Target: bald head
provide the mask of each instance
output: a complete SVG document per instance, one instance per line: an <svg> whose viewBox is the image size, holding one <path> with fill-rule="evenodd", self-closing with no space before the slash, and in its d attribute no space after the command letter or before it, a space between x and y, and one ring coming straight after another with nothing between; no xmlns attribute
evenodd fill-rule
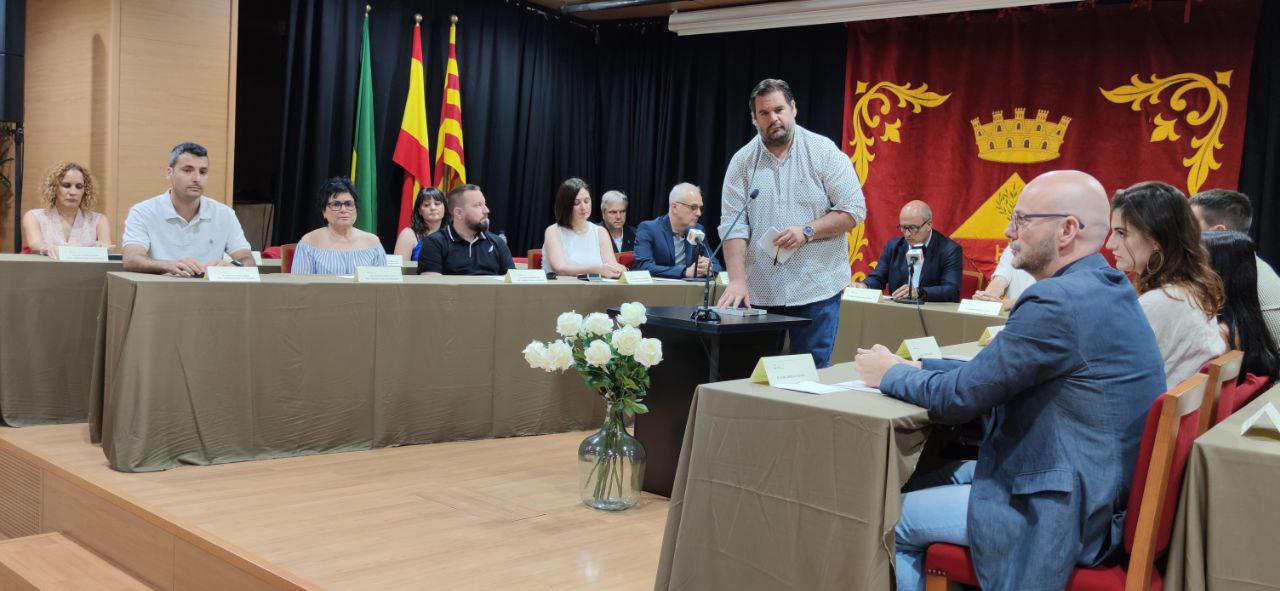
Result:
<svg viewBox="0 0 1280 591"><path fill-rule="evenodd" d="M1014 266L1026 270L1038 279L1051 276L1067 264L1098 252L1105 241L1109 224L1109 204L1104 187L1096 178L1083 172L1071 170L1045 172L1024 187L1015 210L1018 215L1029 216L1021 227L1011 223L1006 233L1010 239L1015 258Z"/></svg>
<svg viewBox="0 0 1280 591"><path fill-rule="evenodd" d="M904 205L900 211L900 218L908 217L922 221L928 221L932 219L932 213L931 209L925 202L918 200L913 200Z"/></svg>

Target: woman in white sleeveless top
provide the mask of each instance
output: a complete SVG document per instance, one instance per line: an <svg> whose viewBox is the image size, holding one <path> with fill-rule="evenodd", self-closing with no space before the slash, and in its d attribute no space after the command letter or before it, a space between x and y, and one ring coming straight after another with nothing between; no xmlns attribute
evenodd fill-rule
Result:
<svg viewBox="0 0 1280 591"><path fill-rule="evenodd" d="M626 268L616 262L607 231L603 228L588 221L591 213L592 201L587 184L579 178L570 178L562 183L556 193L555 208L556 223L546 228L543 249L543 265L546 270L562 275L598 274L607 278L617 278Z"/></svg>
<svg viewBox="0 0 1280 591"><path fill-rule="evenodd" d="M84 246L110 247L110 226L106 216L92 210L96 196L94 184L90 173L80 165L68 161L57 165L46 175L42 187L43 207L28 210L22 219L24 239L32 253L56 256L57 246Z"/></svg>

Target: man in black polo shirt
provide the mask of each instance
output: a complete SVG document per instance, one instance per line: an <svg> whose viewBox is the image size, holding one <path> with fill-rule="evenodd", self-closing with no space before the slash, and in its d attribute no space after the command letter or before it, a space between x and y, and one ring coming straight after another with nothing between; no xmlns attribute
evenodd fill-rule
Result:
<svg viewBox="0 0 1280 591"><path fill-rule="evenodd" d="M515 266L506 242L489 232L488 208L479 186L472 184L465 184L452 189L447 196L448 206L452 214L452 222L426 238L419 257L418 273L424 275L503 275Z"/></svg>

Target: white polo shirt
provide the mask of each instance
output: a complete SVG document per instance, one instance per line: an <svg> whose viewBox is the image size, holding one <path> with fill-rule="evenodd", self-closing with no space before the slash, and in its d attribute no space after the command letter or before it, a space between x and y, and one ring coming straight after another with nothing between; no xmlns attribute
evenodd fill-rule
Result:
<svg viewBox="0 0 1280 591"><path fill-rule="evenodd" d="M150 257L156 260L177 260L187 256L203 263L222 259L223 254L251 248L243 233L241 226L232 208L205 196L201 196L199 210L189 223L176 212L168 191L131 206L125 221L123 246L138 245L146 248Z"/></svg>

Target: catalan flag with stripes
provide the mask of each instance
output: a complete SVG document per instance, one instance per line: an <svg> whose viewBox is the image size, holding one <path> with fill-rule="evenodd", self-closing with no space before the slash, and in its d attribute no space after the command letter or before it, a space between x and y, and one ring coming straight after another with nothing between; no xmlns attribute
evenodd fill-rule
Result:
<svg viewBox="0 0 1280 591"><path fill-rule="evenodd" d="M449 41L449 55L447 64L436 154L435 174L438 188L446 194L453 188L466 183L466 174L463 143L460 91L459 68L456 56L456 15L451 22Z"/></svg>
<svg viewBox="0 0 1280 591"><path fill-rule="evenodd" d="M410 70L409 86L400 130L392 160L404 169L404 179L397 232L410 225L413 205L420 188L432 185L432 165L429 150L429 133L427 129L420 21L422 16L418 15L414 26Z"/></svg>

